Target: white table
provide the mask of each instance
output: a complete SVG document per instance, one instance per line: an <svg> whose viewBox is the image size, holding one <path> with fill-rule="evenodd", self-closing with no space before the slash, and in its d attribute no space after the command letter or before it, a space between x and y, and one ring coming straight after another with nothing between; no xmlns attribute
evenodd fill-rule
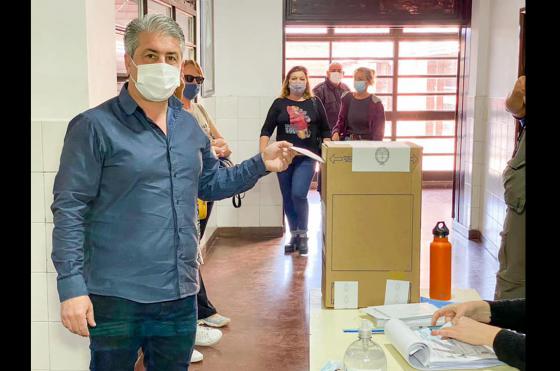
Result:
<svg viewBox="0 0 560 371"><path fill-rule="evenodd" d="M322 308L321 299L321 289L310 289L310 371L318 371L330 360L343 360L344 353L349 345L358 338L356 333L342 333L344 328L360 328L361 318L367 318L367 314L363 314L357 309L342 309L338 310ZM414 371L388 340L384 334L374 334L372 339L383 347L387 358L388 371ZM474 300L480 300L478 293L472 289L454 289L451 301L460 302ZM477 370L502 371L518 370L509 366L500 366ZM429 297L427 290L421 290L421 296Z"/></svg>

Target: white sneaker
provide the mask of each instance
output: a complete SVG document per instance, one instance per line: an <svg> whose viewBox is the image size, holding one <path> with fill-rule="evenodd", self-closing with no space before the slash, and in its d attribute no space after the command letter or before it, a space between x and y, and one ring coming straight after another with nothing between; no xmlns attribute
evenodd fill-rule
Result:
<svg viewBox="0 0 560 371"><path fill-rule="evenodd" d="M210 346L217 343L221 339L222 335L221 331L217 329L210 328L203 326L197 325L195 345L200 346Z"/></svg>
<svg viewBox="0 0 560 371"><path fill-rule="evenodd" d="M190 362L192 363L199 362L203 360L203 354L198 351L195 349L193 349L193 353L192 353Z"/></svg>
<svg viewBox="0 0 560 371"><path fill-rule="evenodd" d="M200 320L197 322L200 324L204 324L208 326L215 327L223 327L230 323L230 318L221 315L217 313L216 314Z"/></svg>

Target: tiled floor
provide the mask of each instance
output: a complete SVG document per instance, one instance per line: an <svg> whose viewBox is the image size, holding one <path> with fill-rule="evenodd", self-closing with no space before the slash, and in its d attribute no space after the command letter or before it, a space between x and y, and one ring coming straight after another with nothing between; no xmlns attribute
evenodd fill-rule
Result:
<svg viewBox="0 0 560 371"><path fill-rule="evenodd" d="M223 329L224 335L220 342L214 346L197 348L204 354L204 361L191 366L191 370L232 371L272 371L276 370L307 371L309 366L308 353L308 288L320 287L321 274L320 217L320 204L318 194L312 190L310 194L310 244L308 256L284 255L282 238L264 240L253 237L241 238L219 238L202 268L202 272L210 298L219 311L232 319L230 325ZM494 276L498 266L496 258L482 245L459 238L452 233L453 253L453 284L458 287L471 287L477 289L483 298L492 299L495 282ZM451 189L435 190L430 189L423 191L421 274L421 287L427 287L429 280L429 245L431 238L431 230L437 221L444 220L451 228Z"/></svg>

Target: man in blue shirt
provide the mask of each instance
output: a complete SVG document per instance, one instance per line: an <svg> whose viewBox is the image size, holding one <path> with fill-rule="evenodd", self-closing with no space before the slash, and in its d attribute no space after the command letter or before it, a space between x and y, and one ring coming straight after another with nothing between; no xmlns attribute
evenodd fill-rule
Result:
<svg viewBox="0 0 560 371"><path fill-rule="evenodd" d="M232 168L220 168L207 137L191 115L182 109L182 103L172 95L179 82L185 39L180 27L171 18L161 15L148 15L130 22L125 31L125 63L131 81L124 86L118 96L80 114L69 123L54 188L54 201L51 207L54 217L52 260L58 273L57 283L63 324L73 333L90 337L91 360L90 370L133 370L138 348L143 348L147 370L187 370L195 339L199 259L196 197L209 201L223 199L252 188L263 174L285 170L294 156L288 142L276 142L257 155Z"/></svg>

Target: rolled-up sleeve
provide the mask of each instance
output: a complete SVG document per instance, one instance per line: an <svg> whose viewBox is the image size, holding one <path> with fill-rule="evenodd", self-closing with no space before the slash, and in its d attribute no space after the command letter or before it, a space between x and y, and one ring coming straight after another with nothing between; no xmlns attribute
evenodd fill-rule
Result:
<svg viewBox="0 0 560 371"><path fill-rule="evenodd" d="M226 168L220 168L218 160L211 150L209 140L203 152L203 167L199 185L198 197L203 200L208 201L214 201L224 199L232 196L238 193L244 192L252 188L260 178L268 173L260 153L232 167Z"/></svg>
<svg viewBox="0 0 560 371"><path fill-rule="evenodd" d="M103 164L103 157L102 142L96 132L93 122L82 114L73 119L69 124L64 141L58 172L55 179L53 191L54 200L51 206L51 210L53 214L54 226L52 239L53 247L51 257L58 275L57 280L58 295L61 302L71 298L88 294L83 274L85 229L85 217L90 207L91 203L96 197L98 193Z"/></svg>

